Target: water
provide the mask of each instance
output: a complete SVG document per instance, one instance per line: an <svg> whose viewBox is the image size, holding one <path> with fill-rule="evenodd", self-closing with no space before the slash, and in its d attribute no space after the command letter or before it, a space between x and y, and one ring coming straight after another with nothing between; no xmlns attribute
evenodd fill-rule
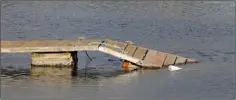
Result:
<svg viewBox="0 0 236 100"><path fill-rule="evenodd" d="M101 1L97 2L93 1L70 1L66 2L62 1L4 1L1 6L2 10L1 25L1 40L36 40L59 39L75 39L79 36L84 36L89 39L98 38L107 38L120 41L124 41L129 40L141 46L200 60L202 63L182 66L182 70L171 72L166 69L156 70L141 70L126 74L121 72L119 59L113 57L99 52L89 52L89 54L94 60L90 63L84 52L80 53L79 60L79 76L72 79L53 79L49 80L35 79L29 76L30 54L1 54L1 67L2 71L1 78L1 96L3 100L90 100L94 99L99 100L191 100L232 100L236 98L235 93L236 88L235 75L235 5L234 1L198 1L128 1ZM84 69L86 66L90 69L85 75Z"/></svg>

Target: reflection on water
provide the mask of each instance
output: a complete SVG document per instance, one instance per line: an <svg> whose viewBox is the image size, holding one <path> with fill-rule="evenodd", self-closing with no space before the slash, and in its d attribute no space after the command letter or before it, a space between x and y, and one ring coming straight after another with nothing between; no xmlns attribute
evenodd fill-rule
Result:
<svg viewBox="0 0 236 100"><path fill-rule="evenodd" d="M107 83L124 84L122 85L127 84L131 82L133 78L137 78L139 76L143 74L152 73L153 70L143 69L138 70L127 73L122 71L104 72L102 73L98 71L92 71L86 70L80 71L78 72L78 76L71 77L55 76L48 76L44 75L38 76L32 76L30 75L30 71L25 69L14 71L10 70L2 69L3 73L2 72L1 76L4 81L4 87L9 86L7 85L11 86L12 82L22 81L27 82L31 83L29 84L42 85L49 85L54 86L52 85L72 86L76 85L77 86L100 86L107 85Z"/></svg>

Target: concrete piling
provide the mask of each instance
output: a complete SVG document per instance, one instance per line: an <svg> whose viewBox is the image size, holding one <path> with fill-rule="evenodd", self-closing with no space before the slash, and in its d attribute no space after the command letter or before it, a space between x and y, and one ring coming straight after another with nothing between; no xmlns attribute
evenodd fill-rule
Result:
<svg viewBox="0 0 236 100"><path fill-rule="evenodd" d="M36 53L32 53L31 62L31 75L36 76L44 75L47 76L76 76L77 70L77 52L75 51L71 51L73 52L58 52Z"/></svg>

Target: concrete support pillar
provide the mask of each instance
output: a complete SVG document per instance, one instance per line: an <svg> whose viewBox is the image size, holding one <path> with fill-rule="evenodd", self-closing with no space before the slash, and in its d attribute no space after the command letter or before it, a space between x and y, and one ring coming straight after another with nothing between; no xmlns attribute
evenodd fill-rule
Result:
<svg viewBox="0 0 236 100"><path fill-rule="evenodd" d="M122 67L124 72L130 72L139 68L139 66L134 64L130 62L125 60L126 61L123 61Z"/></svg>
<svg viewBox="0 0 236 100"><path fill-rule="evenodd" d="M77 52L75 51L71 52L58 52L36 53L32 53L31 62L31 75L34 76L76 76L77 70Z"/></svg>

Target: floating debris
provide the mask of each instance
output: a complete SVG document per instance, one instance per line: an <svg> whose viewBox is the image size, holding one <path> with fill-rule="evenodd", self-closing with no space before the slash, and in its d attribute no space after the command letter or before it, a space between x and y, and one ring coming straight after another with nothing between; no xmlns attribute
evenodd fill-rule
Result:
<svg viewBox="0 0 236 100"><path fill-rule="evenodd" d="M170 65L168 68L168 70L172 71L176 71L181 69L183 69L177 66Z"/></svg>

